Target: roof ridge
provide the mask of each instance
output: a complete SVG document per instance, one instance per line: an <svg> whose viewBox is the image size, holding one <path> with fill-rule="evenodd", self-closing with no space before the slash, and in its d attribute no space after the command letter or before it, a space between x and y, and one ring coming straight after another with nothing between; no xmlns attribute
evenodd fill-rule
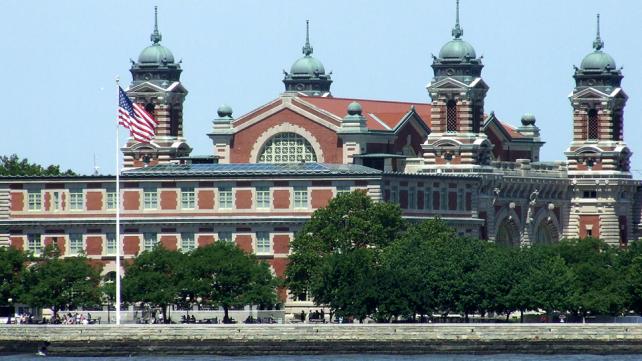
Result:
<svg viewBox="0 0 642 361"><path fill-rule="evenodd" d="M335 100L333 99L340 100L344 100L363 101L380 102L389 103L406 104L427 105L431 105L431 103L417 102L408 101L392 100L369 99L361 98L352 98L338 97L334 96L330 98L331 97L322 97L308 96L304 98L310 99L314 99L318 98L320 99Z"/></svg>

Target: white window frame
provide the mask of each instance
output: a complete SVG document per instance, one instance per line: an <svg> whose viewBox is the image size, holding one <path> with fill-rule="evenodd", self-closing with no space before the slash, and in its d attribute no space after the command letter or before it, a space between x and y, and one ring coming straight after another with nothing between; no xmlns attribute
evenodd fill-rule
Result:
<svg viewBox="0 0 642 361"><path fill-rule="evenodd" d="M38 233L34 233L32 234L28 234L27 237L27 251L31 251L34 256L40 256L42 253L44 249L42 235Z"/></svg>
<svg viewBox="0 0 642 361"><path fill-rule="evenodd" d="M41 211L42 209L42 195L40 191L36 191L38 192L29 192L27 193L28 203L28 210L31 211Z"/></svg>
<svg viewBox="0 0 642 361"><path fill-rule="evenodd" d="M142 251L150 251L159 243L158 234L155 232L144 232L143 235L143 240Z"/></svg>
<svg viewBox="0 0 642 361"><path fill-rule="evenodd" d="M181 209L195 209L196 205L196 192L194 187L184 187L182 188L181 189Z"/></svg>
<svg viewBox="0 0 642 361"><path fill-rule="evenodd" d="M84 209L84 193L82 189L80 190L70 190L69 193L69 209L75 211L80 211Z"/></svg>
<svg viewBox="0 0 642 361"><path fill-rule="evenodd" d="M261 255L272 254L272 247L271 234L266 231L257 231L255 235L256 237L256 254Z"/></svg>
<svg viewBox="0 0 642 361"><path fill-rule="evenodd" d="M51 199L50 210L53 211L58 211L62 210L62 208L61 191L52 191L51 194Z"/></svg>
<svg viewBox="0 0 642 361"><path fill-rule="evenodd" d="M309 201L308 188L306 187L294 187L293 190L294 208L308 208L309 206Z"/></svg>
<svg viewBox="0 0 642 361"><path fill-rule="evenodd" d="M115 255L117 251L116 233L106 233L105 236L105 254L108 255Z"/></svg>
<svg viewBox="0 0 642 361"><path fill-rule="evenodd" d="M217 234L217 240L220 241L225 242L234 243L234 236L233 232L229 231L219 231ZM229 238L227 237L228 235L229 237Z"/></svg>
<svg viewBox="0 0 642 361"><path fill-rule="evenodd" d="M84 238L82 233L70 233L68 236L68 250L67 254L72 255L78 255L79 253L83 253L85 249L85 245Z"/></svg>
<svg viewBox="0 0 642 361"><path fill-rule="evenodd" d="M351 191L350 186L337 186L336 189L336 194L337 196L343 194L349 194Z"/></svg>
<svg viewBox="0 0 642 361"><path fill-rule="evenodd" d="M431 188L430 186L425 188L424 195L424 210L432 210L433 206L433 201L432 186Z"/></svg>
<svg viewBox="0 0 642 361"><path fill-rule="evenodd" d="M390 202L398 204L399 202L399 191L398 186L393 186L391 187L390 198Z"/></svg>
<svg viewBox="0 0 642 361"><path fill-rule="evenodd" d="M234 200L234 193L232 188L230 187L219 187L218 190L219 207L217 208L222 209L232 209L234 205L233 206Z"/></svg>
<svg viewBox="0 0 642 361"><path fill-rule="evenodd" d="M115 210L117 206L117 196L115 191L106 191L106 209L109 210Z"/></svg>
<svg viewBox="0 0 642 361"><path fill-rule="evenodd" d="M155 188L154 190L144 190L143 193L143 209L147 210L158 209L158 192Z"/></svg>
<svg viewBox="0 0 642 361"><path fill-rule="evenodd" d="M268 187L257 187L255 192L256 194L256 208L261 209L270 209L271 207L271 195L270 188Z"/></svg>
<svg viewBox="0 0 642 361"><path fill-rule="evenodd" d="M181 235L180 249L184 252L188 252L194 250L196 247L196 241L195 234L192 232L182 232Z"/></svg>

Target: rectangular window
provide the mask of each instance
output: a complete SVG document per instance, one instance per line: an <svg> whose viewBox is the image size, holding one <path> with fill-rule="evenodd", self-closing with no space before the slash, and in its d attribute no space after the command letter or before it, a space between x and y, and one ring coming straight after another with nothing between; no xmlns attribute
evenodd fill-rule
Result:
<svg viewBox="0 0 642 361"><path fill-rule="evenodd" d="M270 207L270 191L268 187L258 187L256 190L256 194L257 208L264 208L269 209Z"/></svg>
<svg viewBox="0 0 642 361"><path fill-rule="evenodd" d="M117 247L116 242L116 238L115 233L107 233L105 238L106 238L105 252L109 255L112 255L116 254L117 249L115 248Z"/></svg>
<svg viewBox="0 0 642 361"><path fill-rule="evenodd" d="M183 252L188 252L194 250L196 247L194 233L188 232L184 233L181 233L181 243L180 247Z"/></svg>
<svg viewBox="0 0 642 361"><path fill-rule="evenodd" d="M158 243L158 238L156 233L154 232L147 232L143 234L143 251L151 251Z"/></svg>
<svg viewBox="0 0 642 361"><path fill-rule="evenodd" d="M145 190L144 193L144 209L157 209L158 207L158 194L156 190Z"/></svg>
<svg viewBox="0 0 642 361"><path fill-rule="evenodd" d="M195 191L193 187L187 187L181 189L181 208L184 209L194 209L195 207Z"/></svg>
<svg viewBox="0 0 642 361"><path fill-rule="evenodd" d="M27 251L32 252L33 256L38 256L42 253L43 247L41 236L40 234L29 234L27 237Z"/></svg>
<svg viewBox="0 0 642 361"><path fill-rule="evenodd" d="M294 189L294 207L297 208L307 208L308 206L308 192L307 188L303 187L297 187L295 188Z"/></svg>
<svg viewBox="0 0 642 361"><path fill-rule="evenodd" d="M84 207L84 198L83 191L81 190L70 190L69 195L70 210L82 210Z"/></svg>
<svg viewBox="0 0 642 361"><path fill-rule="evenodd" d="M441 188L440 197L440 209L443 210L447 210L448 208L448 188L444 187Z"/></svg>
<svg viewBox="0 0 642 361"><path fill-rule="evenodd" d="M221 187L218 189L219 193L219 208L222 209L229 209L233 208L233 198L232 189L228 187Z"/></svg>
<svg viewBox="0 0 642 361"><path fill-rule="evenodd" d="M429 210L433 209L432 208L432 188L427 186L424 192L424 209Z"/></svg>
<svg viewBox="0 0 642 361"><path fill-rule="evenodd" d="M411 209L415 209L417 208L417 204L416 189L414 188L410 188L408 194L408 208Z"/></svg>
<svg viewBox="0 0 642 361"><path fill-rule="evenodd" d="M336 192L337 196L342 194L346 194L350 193L350 187L348 186L338 186L336 190Z"/></svg>
<svg viewBox="0 0 642 361"><path fill-rule="evenodd" d="M84 250L83 238L82 234L78 233L72 233L70 234L69 235L69 250L68 254L72 255L76 255L83 252Z"/></svg>
<svg viewBox="0 0 642 361"><path fill-rule="evenodd" d="M270 254L271 252L271 247L270 236L268 232L257 232L256 235L256 253L259 254Z"/></svg>
<svg viewBox="0 0 642 361"><path fill-rule="evenodd" d="M233 242L232 232L228 231L220 231L222 232L218 232L218 241L225 242Z"/></svg>
<svg viewBox="0 0 642 361"><path fill-rule="evenodd" d="M29 192L28 195L28 209L31 211L40 211L42 208L42 197L40 192L35 193Z"/></svg>
<svg viewBox="0 0 642 361"><path fill-rule="evenodd" d="M464 190L463 188L459 188L457 194L457 210L463 210L464 208Z"/></svg>
<svg viewBox="0 0 642 361"><path fill-rule="evenodd" d="M52 200L51 209L52 211L56 211L61 209L61 199L60 192L56 191L55 191L51 193L52 195Z"/></svg>
<svg viewBox="0 0 642 361"><path fill-rule="evenodd" d="M116 192L112 191L108 191L107 193L106 191L106 209L111 210L115 210L117 206L117 203Z"/></svg>
<svg viewBox="0 0 642 361"><path fill-rule="evenodd" d="M584 191L583 194L583 198L585 198L590 199L597 198L597 192L595 191Z"/></svg>
<svg viewBox="0 0 642 361"><path fill-rule="evenodd" d="M390 201L393 203L399 203L399 195L398 188L397 186L393 186L391 190L391 196Z"/></svg>

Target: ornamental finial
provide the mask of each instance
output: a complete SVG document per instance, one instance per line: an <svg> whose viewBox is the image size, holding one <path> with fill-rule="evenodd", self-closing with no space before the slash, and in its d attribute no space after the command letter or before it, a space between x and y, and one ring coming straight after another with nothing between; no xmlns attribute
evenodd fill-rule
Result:
<svg viewBox="0 0 642 361"><path fill-rule="evenodd" d="M459 0L456 0L456 22L455 26L452 31L452 34L455 39L459 39L463 34L463 30L460 25L459 16Z"/></svg>
<svg viewBox="0 0 642 361"><path fill-rule="evenodd" d="M307 56L308 56L313 53L313 49L311 45L310 46L309 35L309 20L306 20L306 41L304 46L302 49L303 54Z"/></svg>
<svg viewBox="0 0 642 361"><path fill-rule="evenodd" d="M600 36L600 15L598 12L597 17L597 29L596 38L594 42L593 43L593 48L597 51L601 50L604 46L604 42L602 40Z"/></svg>
<svg viewBox="0 0 642 361"><path fill-rule="evenodd" d="M154 7L155 13L154 26L154 30L151 35L150 37L151 41L155 44L157 44L162 40L162 36L158 30L158 7L156 6Z"/></svg>

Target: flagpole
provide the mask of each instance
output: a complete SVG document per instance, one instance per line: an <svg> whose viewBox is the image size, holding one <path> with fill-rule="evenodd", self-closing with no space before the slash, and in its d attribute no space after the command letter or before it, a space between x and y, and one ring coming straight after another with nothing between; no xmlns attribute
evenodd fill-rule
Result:
<svg viewBox="0 0 642 361"><path fill-rule="evenodd" d="M116 288L115 292L116 314L116 325L121 325L121 248L120 225L120 184L119 139L119 129L120 125L118 119L116 122L116 238ZM118 97L120 97L119 77L117 75L116 81Z"/></svg>

